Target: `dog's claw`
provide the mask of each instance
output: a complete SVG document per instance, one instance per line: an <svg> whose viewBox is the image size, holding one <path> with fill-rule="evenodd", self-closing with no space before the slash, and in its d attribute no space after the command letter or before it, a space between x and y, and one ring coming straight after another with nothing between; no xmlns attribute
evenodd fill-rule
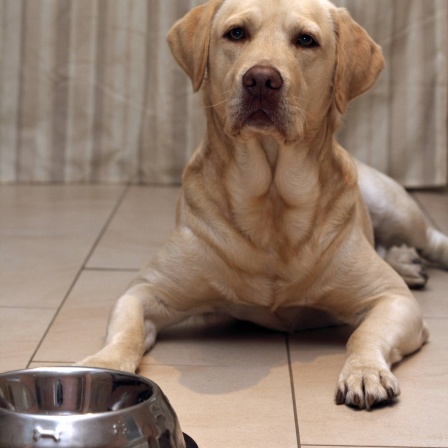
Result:
<svg viewBox="0 0 448 448"><path fill-rule="evenodd" d="M395 400L400 393L398 382L391 372L382 371L371 368L351 368L341 374L335 397L336 404L344 404L361 409L370 409L374 406L383 403L389 403Z"/></svg>
<svg viewBox="0 0 448 448"><path fill-rule="evenodd" d="M373 395L367 394L366 397L365 401L366 405L366 409L369 410L375 403L375 397Z"/></svg>
<svg viewBox="0 0 448 448"><path fill-rule="evenodd" d="M388 400L391 401L393 401L396 397L396 395L394 391L391 387L387 387L386 390L388 396Z"/></svg>
<svg viewBox="0 0 448 448"><path fill-rule="evenodd" d="M345 403L345 399L346 395L344 390L343 392L339 387L336 392L335 401L337 405L341 405Z"/></svg>

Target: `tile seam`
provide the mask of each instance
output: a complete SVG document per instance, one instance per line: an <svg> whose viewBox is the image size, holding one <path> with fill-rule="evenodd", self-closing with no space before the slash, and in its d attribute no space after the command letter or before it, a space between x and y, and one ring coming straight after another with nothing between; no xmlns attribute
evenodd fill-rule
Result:
<svg viewBox="0 0 448 448"><path fill-rule="evenodd" d="M298 416L297 408L296 397L294 382L294 377L292 367L290 347L289 339L289 335L285 333L285 339L287 356L289 376L290 378L290 383L292 398L293 409L295 425L297 444L298 448L301 448L300 436Z"/></svg>
<svg viewBox="0 0 448 448"><path fill-rule="evenodd" d="M29 359L27 366L28 369L31 363L35 362L35 357L54 323L61 310L62 309L84 270L87 263L113 219L125 198L129 190L129 185L126 185L109 215L95 240L87 254L83 262L70 285L69 286L65 295L62 301L55 311L53 316L50 322L35 349Z"/></svg>

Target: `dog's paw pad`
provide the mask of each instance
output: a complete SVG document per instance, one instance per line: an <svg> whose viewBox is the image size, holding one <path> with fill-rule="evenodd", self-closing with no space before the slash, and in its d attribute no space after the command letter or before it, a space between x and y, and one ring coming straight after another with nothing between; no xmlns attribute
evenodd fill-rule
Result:
<svg viewBox="0 0 448 448"><path fill-rule="evenodd" d="M389 403L395 400L400 393L398 382L394 375L390 371L382 370L378 370L374 368L361 367L353 368L343 370L340 376L335 397L336 404L344 404L362 409L369 409L375 405L383 403Z"/></svg>
<svg viewBox="0 0 448 448"><path fill-rule="evenodd" d="M385 260L388 264L392 266L397 273L403 278L408 286L412 288L423 288L426 284L429 277L425 266L415 249L404 245L399 247L395 246L390 249L387 253Z"/></svg>

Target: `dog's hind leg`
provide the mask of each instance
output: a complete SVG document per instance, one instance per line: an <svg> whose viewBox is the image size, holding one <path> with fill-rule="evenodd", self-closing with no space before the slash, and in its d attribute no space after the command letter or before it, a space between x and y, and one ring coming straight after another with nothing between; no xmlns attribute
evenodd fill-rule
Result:
<svg viewBox="0 0 448 448"><path fill-rule="evenodd" d="M434 262L438 264L448 270L448 236L437 230L429 226L426 230L427 230L426 240L426 244L419 248L421 251L421 255L429 260Z"/></svg>
<svg viewBox="0 0 448 448"><path fill-rule="evenodd" d="M383 258L391 264L402 276L410 286L423 286L427 278L425 271L415 252L403 248L399 249L391 249L405 245L409 248L415 248L420 255L444 268L448 268L448 236L433 228L411 196L398 183L381 173L357 161L359 176L359 187L370 214L375 235L376 244L388 251L383 253Z"/></svg>
<svg viewBox="0 0 448 448"><path fill-rule="evenodd" d="M383 248L377 247L377 251L382 257L404 280L409 287L415 289L423 288L426 284L429 277L426 267L416 250L403 244L402 246L394 246L387 250L383 250Z"/></svg>

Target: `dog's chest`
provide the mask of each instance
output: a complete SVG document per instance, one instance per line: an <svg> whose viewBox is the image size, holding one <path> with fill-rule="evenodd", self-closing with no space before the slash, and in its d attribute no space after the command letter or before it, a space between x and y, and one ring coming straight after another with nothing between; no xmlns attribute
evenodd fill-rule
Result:
<svg viewBox="0 0 448 448"><path fill-rule="evenodd" d="M283 258L287 249L296 246L304 237L307 234L310 227L310 215L309 211L301 211L290 208L279 194L275 185L271 185L268 191L265 195L258 197L242 197L238 200L234 202L233 212L234 222L236 226L250 241L261 249L272 253L276 253Z"/></svg>
<svg viewBox="0 0 448 448"><path fill-rule="evenodd" d="M312 231L319 191L317 170L307 162L306 157L302 154L291 151L279 151L276 156L260 147L248 148L235 156L235 162L229 169L226 176L227 188L230 195L231 215L235 226L254 244L258 246L263 250L278 254L282 258L288 257L288 253L306 240Z"/></svg>

